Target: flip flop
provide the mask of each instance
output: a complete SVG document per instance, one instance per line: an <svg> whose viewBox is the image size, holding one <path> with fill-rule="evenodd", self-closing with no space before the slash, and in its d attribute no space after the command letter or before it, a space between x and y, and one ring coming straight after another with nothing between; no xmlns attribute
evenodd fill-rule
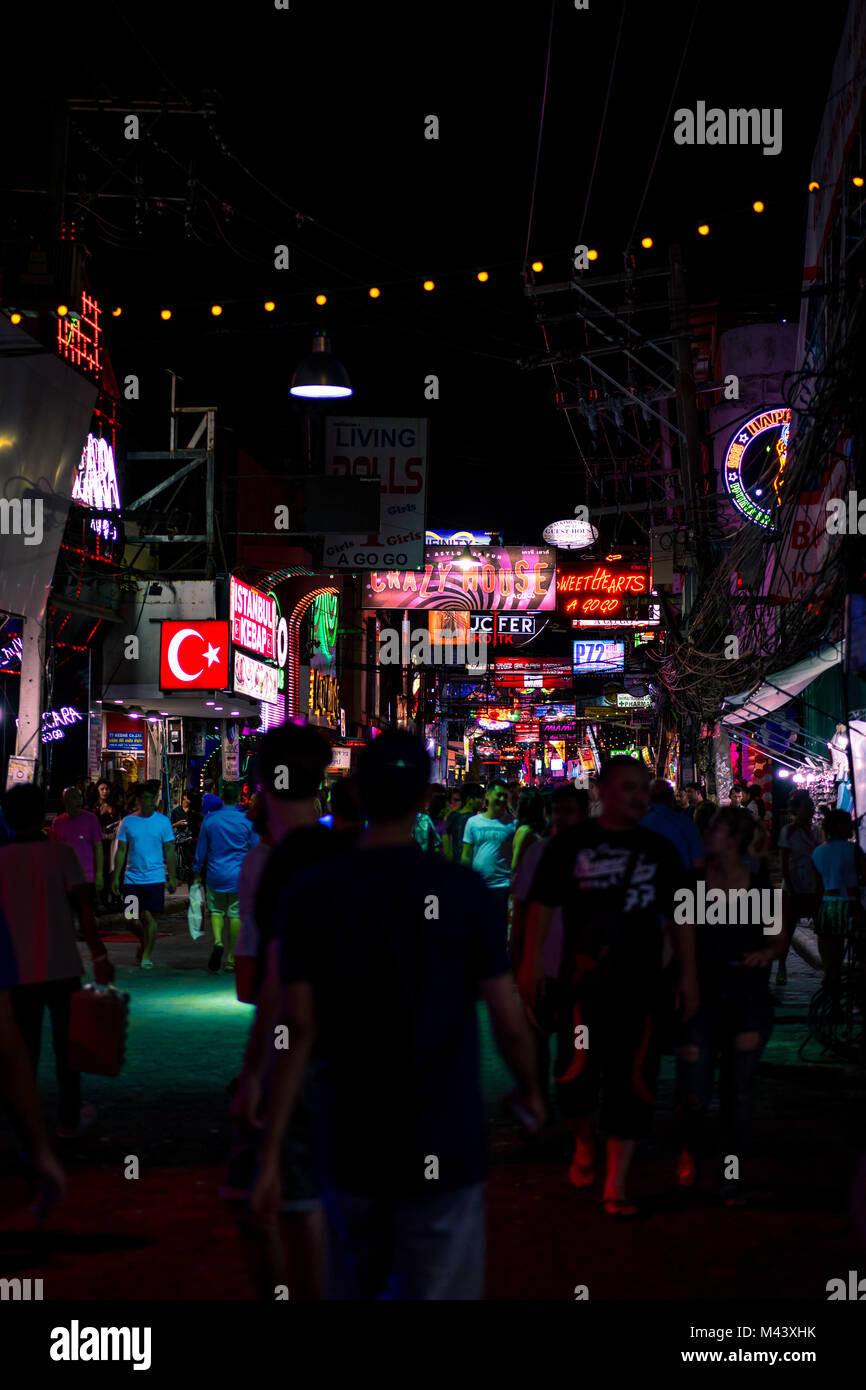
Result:
<svg viewBox="0 0 866 1390"><path fill-rule="evenodd" d="M610 1219L619 1221L632 1220L638 1215L638 1209L635 1204L620 1198L602 1198L602 1204L605 1215Z"/></svg>
<svg viewBox="0 0 866 1390"><path fill-rule="evenodd" d="M139 963L141 969L145 970L149 970L154 968L154 962L151 960L146 961L142 960Z"/></svg>

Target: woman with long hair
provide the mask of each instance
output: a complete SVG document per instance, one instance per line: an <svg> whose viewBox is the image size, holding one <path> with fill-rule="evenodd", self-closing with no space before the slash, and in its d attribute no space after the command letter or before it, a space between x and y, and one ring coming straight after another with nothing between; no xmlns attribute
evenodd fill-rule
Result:
<svg viewBox="0 0 866 1390"><path fill-rule="evenodd" d="M547 827L544 795L538 788L530 787L523 790L520 796L517 809L517 828L513 838L511 870L513 877L525 852L534 844L544 837Z"/></svg>
<svg viewBox="0 0 866 1390"><path fill-rule="evenodd" d="M748 854L756 826L751 813L731 805L716 812L704 836L705 868L698 871L694 903L706 910L696 911L695 936L700 1004L697 1013L682 1026L677 1065L677 1123L680 1150L676 1175L679 1187L692 1187L697 1181L706 1113L712 1099L717 1064L723 1131L725 1205L744 1206L740 1170L751 1131L752 1097L758 1062L773 1028L773 1002L769 987L771 965L788 951L789 925L766 907L778 904L780 895L768 899Z"/></svg>

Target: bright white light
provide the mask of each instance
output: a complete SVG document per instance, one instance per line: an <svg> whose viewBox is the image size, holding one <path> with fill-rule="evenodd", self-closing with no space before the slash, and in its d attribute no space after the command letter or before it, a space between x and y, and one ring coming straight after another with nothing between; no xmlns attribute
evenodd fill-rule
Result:
<svg viewBox="0 0 866 1390"><path fill-rule="evenodd" d="M785 768L779 768L778 774L780 778L787 778L791 776L790 770Z"/></svg>
<svg viewBox="0 0 866 1390"><path fill-rule="evenodd" d="M301 397L322 399L347 397L353 394L352 388L328 385L311 385L307 386L295 387L290 388L290 394Z"/></svg>

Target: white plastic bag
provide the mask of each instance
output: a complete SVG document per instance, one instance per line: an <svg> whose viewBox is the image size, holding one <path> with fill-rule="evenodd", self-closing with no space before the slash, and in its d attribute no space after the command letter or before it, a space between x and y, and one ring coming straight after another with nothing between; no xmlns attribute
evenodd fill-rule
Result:
<svg viewBox="0 0 866 1390"><path fill-rule="evenodd" d="M205 934L202 923L204 900L203 888L201 882L194 882L189 888L189 904L187 917L190 934L193 940L197 940Z"/></svg>

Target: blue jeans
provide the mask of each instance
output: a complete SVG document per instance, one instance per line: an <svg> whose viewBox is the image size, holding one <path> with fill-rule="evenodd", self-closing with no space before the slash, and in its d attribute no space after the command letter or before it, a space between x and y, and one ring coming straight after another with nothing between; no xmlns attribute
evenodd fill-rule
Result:
<svg viewBox="0 0 866 1390"><path fill-rule="evenodd" d="M486 1253L486 1182L417 1198L381 1198L352 1194L332 1189L324 1195L329 1229L329 1299L340 1300L480 1300L484 1298Z"/></svg>

